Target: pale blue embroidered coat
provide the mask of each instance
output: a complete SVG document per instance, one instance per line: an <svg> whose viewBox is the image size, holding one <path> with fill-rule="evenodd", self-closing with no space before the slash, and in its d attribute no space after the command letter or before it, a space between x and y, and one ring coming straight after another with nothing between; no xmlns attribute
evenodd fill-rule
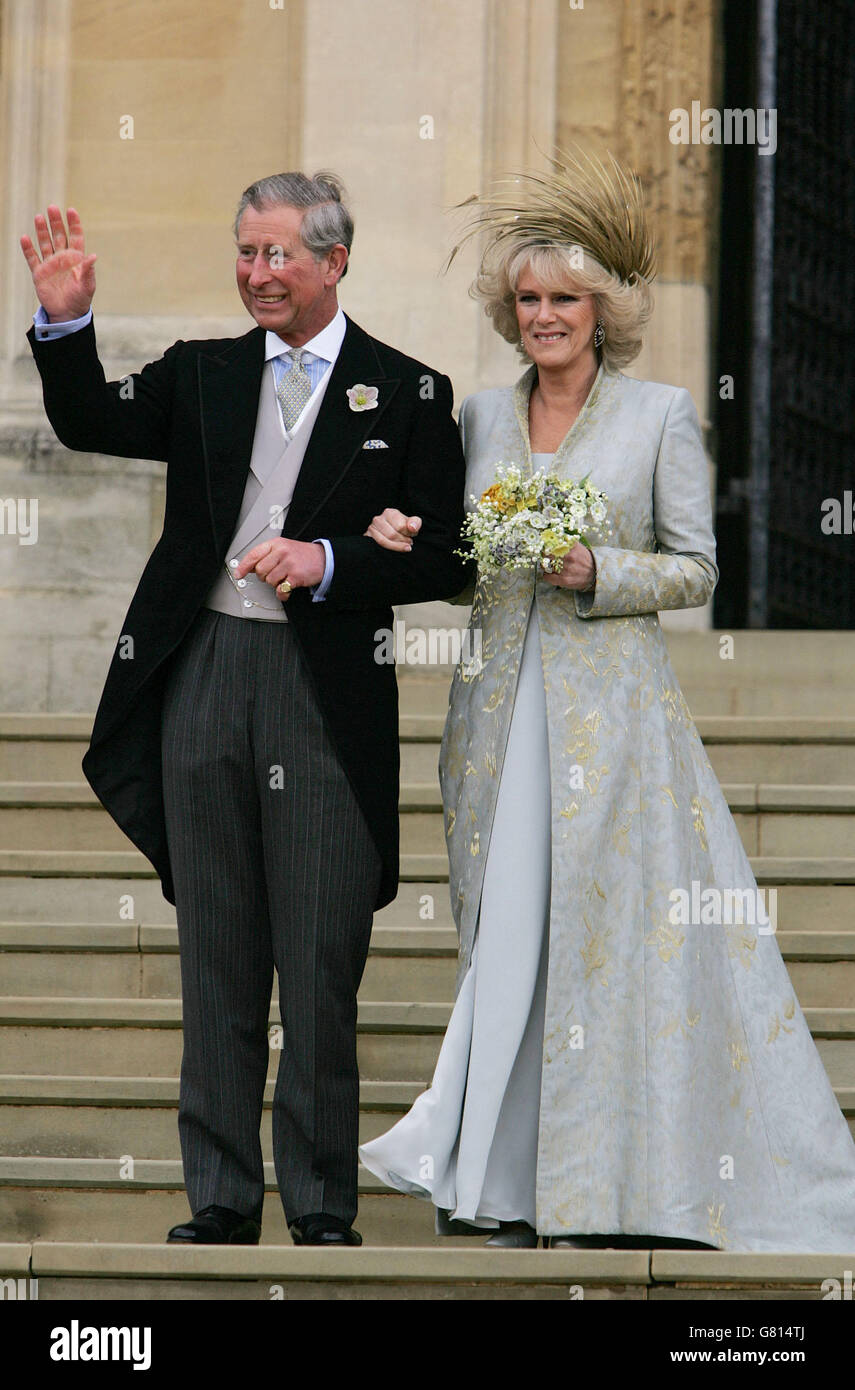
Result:
<svg viewBox="0 0 855 1390"><path fill-rule="evenodd" d="M537 604L549 728L552 812L551 913L537 1177L537 1230L672 1235L734 1250L855 1250L855 1147L792 989L774 934L745 925L690 925L676 921L672 891L743 890L755 903L756 885L741 840L671 667L656 611L702 605L717 581L708 472L696 411L687 391L600 370L584 408L553 459L555 471L574 480L588 473L610 498L608 544L593 544L598 576L593 595L551 586L531 573L510 573L477 583L470 625L481 632L481 671L455 671L440 764L454 913L460 937L459 984L471 958L481 885L530 605ZM484 391L465 400L460 417L467 460L467 499L490 486L499 462L531 468L527 402L536 373L532 366L513 388Z"/></svg>

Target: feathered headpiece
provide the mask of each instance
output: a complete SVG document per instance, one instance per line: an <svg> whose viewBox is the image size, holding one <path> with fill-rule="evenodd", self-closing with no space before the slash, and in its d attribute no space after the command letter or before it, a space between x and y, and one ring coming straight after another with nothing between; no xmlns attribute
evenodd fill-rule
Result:
<svg viewBox="0 0 855 1390"><path fill-rule="evenodd" d="M609 153L610 168L595 156L577 147L578 153L558 151L558 157L550 159L552 174L521 174L497 181L489 193L464 200L457 208L476 207L473 218L449 256L446 270L467 240L481 232L488 234L487 255L509 239L522 244L576 245L621 280L632 285L638 276L650 281L655 273L654 245L647 224L640 179Z"/></svg>

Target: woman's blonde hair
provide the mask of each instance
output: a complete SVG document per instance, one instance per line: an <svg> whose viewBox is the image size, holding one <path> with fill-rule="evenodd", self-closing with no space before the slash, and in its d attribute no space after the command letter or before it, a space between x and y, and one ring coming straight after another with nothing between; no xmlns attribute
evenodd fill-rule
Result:
<svg viewBox="0 0 855 1390"><path fill-rule="evenodd" d="M531 360L523 347L516 311L516 293L521 273L528 267L541 284L549 290L594 296L596 317L602 319L605 338L598 351L606 371L612 371L631 363L641 351L643 332L652 312L653 298L649 283L642 275L636 274L631 285L610 272L578 245L536 242L517 242L509 238L500 242L482 262L478 275L470 288L471 296L481 301L497 332L515 347L526 362Z"/></svg>

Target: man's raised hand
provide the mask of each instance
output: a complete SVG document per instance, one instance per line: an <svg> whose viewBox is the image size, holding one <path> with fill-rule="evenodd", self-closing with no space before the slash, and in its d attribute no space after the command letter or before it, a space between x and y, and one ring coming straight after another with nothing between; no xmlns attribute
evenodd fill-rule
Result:
<svg viewBox="0 0 855 1390"><path fill-rule="evenodd" d="M54 204L47 207L47 218L38 213L34 220L38 251L28 235L21 236L21 247L30 269L38 298L51 322L69 321L84 316L89 309L95 292L94 253L86 255L83 231L79 215L73 207L67 210L67 232L60 208Z"/></svg>

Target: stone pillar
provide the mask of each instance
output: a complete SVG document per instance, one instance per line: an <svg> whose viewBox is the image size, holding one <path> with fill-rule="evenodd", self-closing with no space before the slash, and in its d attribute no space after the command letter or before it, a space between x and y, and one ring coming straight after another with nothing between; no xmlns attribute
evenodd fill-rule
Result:
<svg viewBox="0 0 855 1390"><path fill-rule="evenodd" d="M24 336L32 301L31 277L20 250L19 239L23 232L33 233L33 213L50 202L64 200L67 146L70 9L71 0L3 0L1 44L3 116L3 263L2 330L0 388L5 399L16 389L12 365L16 359L30 355Z"/></svg>
<svg viewBox="0 0 855 1390"><path fill-rule="evenodd" d="M546 168L555 143L557 115L557 71L560 0L490 0L487 17L487 57L484 147L481 184L483 190L495 179L529 170ZM519 358L498 336L482 311L478 323L476 388L513 381L524 368Z"/></svg>
<svg viewBox="0 0 855 1390"><path fill-rule="evenodd" d="M38 543L23 543L17 534L0 533L0 651L5 659L0 709L94 711L124 612L163 525L165 466L157 461L106 458L70 453L57 444L44 418L38 381L24 336L36 300L17 238L49 200L79 208L89 249L98 253L95 313L100 351L109 375L116 377L157 356L175 339L245 332L252 327L236 292L231 221L240 191L256 177L300 165L303 55L303 0L285 0L280 10L258 0L2 0L4 226L0 433L0 498L38 503Z"/></svg>
<svg viewBox="0 0 855 1390"><path fill-rule="evenodd" d="M641 175L657 242L658 272L654 286L656 309L643 354L630 369L631 374L684 385L691 391L702 417L706 416L709 361L709 301L718 234L717 220L719 152L714 146L671 145L669 113L673 107L690 108L692 100L714 106L719 86L715 60L716 0L612 0L596 5L590 0L584 8L562 7L560 20L558 145L565 146L578 139L601 151L609 149Z"/></svg>
<svg viewBox="0 0 855 1390"><path fill-rule="evenodd" d="M704 107L717 104L720 85L716 54L718 5L713 0L604 0L560 7L557 142L562 148L577 140L600 151L611 150L640 174L657 241L658 269L653 288L656 307L641 356L627 369L630 375L685 386L691 393L707 432L710 367L711 301L718 240L719 150L711 145L671 145L669 113L675 106L690 109L694 99ZM665 614L662 625L670 628L708 626L710 604L704 609Z"/></svg>

